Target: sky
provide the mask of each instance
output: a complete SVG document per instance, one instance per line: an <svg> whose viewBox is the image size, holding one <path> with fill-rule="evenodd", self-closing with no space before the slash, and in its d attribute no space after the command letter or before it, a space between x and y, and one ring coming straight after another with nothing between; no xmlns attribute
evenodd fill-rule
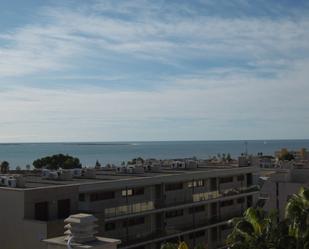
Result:
<svg viewBox="0 0 309 249"><path fill-rule="evenodd" d="M305 0L189 0L133 0L129 1L101 0L26 0L1 0L0 17L0 142L115 141L271 139L309 139L309 2Z"/></svg>

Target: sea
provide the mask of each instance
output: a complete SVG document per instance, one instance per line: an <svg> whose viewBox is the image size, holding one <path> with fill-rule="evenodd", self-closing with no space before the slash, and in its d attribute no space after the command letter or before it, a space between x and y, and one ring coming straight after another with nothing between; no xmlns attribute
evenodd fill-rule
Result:
<svg viewBox="0 0 309 249"><path fill-rule="evenodd" d="M98 159L101 165L112 164L120 165L121 162L130 160L137 157L147 158L166 159L184 158L195 157L202 159L206 159L219 153L229 153L232 157L236 158L246 151L250 154L256 154L261 152L265 155L274 155L274 151L284 148L295 150L302 148L309 148L309 139L302 140L245 140L222 141L167 141L145 142L102 142L46 143L0 143L0 162L5 160L10 163L10 168L14 169L18 166L23 169L28 164L32 166L33 161L42 157L60 153L67 154L79 158L83 166L93 166Z"/></svg>

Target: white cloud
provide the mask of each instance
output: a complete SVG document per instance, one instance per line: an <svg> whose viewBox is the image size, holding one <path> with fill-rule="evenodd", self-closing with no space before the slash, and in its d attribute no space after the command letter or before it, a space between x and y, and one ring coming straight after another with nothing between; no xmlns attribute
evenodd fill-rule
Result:
<svg viewBox="0 0 309 249"><path fill-rule="evenodd" d="M112 2L99 2L96 8L79 9L57 8L45 8L41 14L44 22L22 27L9 33L0 34L0 39L4 39L9 44L0 48L0 76L15 76L65 69L76 66L74 58L86 56L116 57L129 55L136 58L145 58L149 60L158 60L163 63L181 65L181 60L188 59L192 60L199 59L244 60L245 62L261 66L263 61L270 60L291 60L308 55L309 25L309 20L303 17L296 20L287 19L251 18L224 18L201 16L183 16L176 12L182 7L179 4L172 14L165 13L163 18L159 16L160 10L160 5L149 6L150 10L146 11L145 4L122 3L117 5L117 10ZM129 18L118 18L103 11L112 11L113 7L115 12L125 12ZM157 11L152 14L153 8Z"/></svg>
<svg viewBox="0 0 309 249"><path fill-rule="evenodd" d="M82 8L46 8L42 10L41 23L29 24L7 33L0 33L0 42L5 41L4 45L0 45L0 134L2 141L74 141L172 139L220 139L247 138L299 138L308 137L309 117L307 113L309 52L309 18L301 17L293 20L281 18L277 19L263 18L224 18L204 16L191 16L193 9L179 5L170 12L165 11L160 19L161 5L152 4L148 7L130 1L115 5L114 1L98 1L97 4ZM129 84L135 79L142 81L147 79L118 70L108 75L101 74L83 75L84 58L97 59L108 64L110 58L132 61L132 66L138 60L155 61L161 64L162 74L152 74L152 82L164 82L154 91L146 90L141 85L130 91L121 86L115 91L105 86L74 85L64 89L43 85L29 86L24 81L30 82L32 75L43 82L46 76L50 80L61 84L62 80L108 80L123 81ZM183 69L184 73L169 73L170 65ZM208 67L196 69L203 60L215 64ZM43 72L63 72L64 73L45 76ZM65 74L73 68L79 74ZM264 73L272 73L273 77L262 77ZM185 17L179 13L188 13Z"/></svg>
<svg viewBox="0 0 309 249"><path fill-rule="evenodd" d="M250 77L245 77L236 82L233 75L223 78L227 85L210 88L195 88L201 85L199 81L204 81L204 85L211 85L213 80L201 79L187 79L188 85L184 85L181 79L173 79L174 85L157 91L115 91L99 88L77 88L70 90L45 90L34 88L12 88L0 93L1 104L0 109L1 125L0 136L5 141L75 141L173 139L205 139L260 138L264 133L266 138L282 138L283 132L286 138L305 137L309 135L307 128L309 117L306 110L309 87L307 83L309 62L307 61L293 73L281 75L278 80L271 79L261 80Z"/></svg>

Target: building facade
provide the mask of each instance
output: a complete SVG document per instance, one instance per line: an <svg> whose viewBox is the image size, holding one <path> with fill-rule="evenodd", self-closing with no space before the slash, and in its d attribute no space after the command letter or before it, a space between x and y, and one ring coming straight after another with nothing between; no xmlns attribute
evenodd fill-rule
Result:
<svg viewBox="0 0 309 249"><path fill-rule="evenodd" d="M71 214L82 212L92 214L98 218L98 235L122 240L118 248L125 249L135 248L158 249L163 242L184 240L192 247L200 244L209 246L206 248L216 248L224 245L224 240L230 231L227 222L230 218L241 215L246 208L253 206L258 197L258 190L253 184L252 174L256 171L253 167L226 167L205 167L201 168L163 169L158 172L127 173L110 170L96 170L95 178L49 179L44 179L36 174L24 176L25 183L23 187L15 188L5 186L0 188L0 219L2 224L0 232L0 248L4 249L45 248L41 240L58 236L63 234L63 220Z"/></svg>

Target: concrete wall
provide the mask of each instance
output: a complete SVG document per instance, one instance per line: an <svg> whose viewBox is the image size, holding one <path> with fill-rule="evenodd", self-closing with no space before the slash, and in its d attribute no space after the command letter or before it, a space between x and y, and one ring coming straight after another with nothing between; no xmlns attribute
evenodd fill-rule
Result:
<svg viewBox="0 0 309 249"><path fill-rule="evenodd" d="M78 211L78 186L61 186L63 187L47 188L36 188L38 189L25 190L25 194L24 217L27 219L35 219L35 212L34 214L35 207L35 203L42 202L48 202L49 208L49 220L54 220L58 219L57 214L58 209L57 208L57 200L70 199L71 201L71 213L74 213Z"/></svg>
<svg viewBox="0 0 309 249"><path fill-rule="evenodd" d="M24 220L24 191L20 190L11 189L5 188L0 188L0 198L1 202L0 209L1 216L0 237L0 249L25 249L25 244L29 248L41 249L47 247L43 244L40 240L46 238L47 232L47 227L45 222L40 222L28 220Z"/></svg>

